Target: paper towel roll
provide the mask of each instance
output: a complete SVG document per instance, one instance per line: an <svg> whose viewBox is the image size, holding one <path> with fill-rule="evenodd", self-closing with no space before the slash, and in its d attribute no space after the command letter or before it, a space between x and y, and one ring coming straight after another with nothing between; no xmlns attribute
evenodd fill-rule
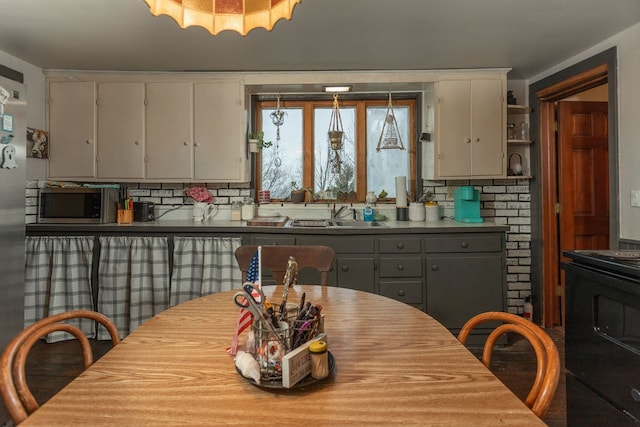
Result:
<svg viewBox="0 0 640 427"><path fill-rule="evenodd" d="M396 182L396 207L407 207L407 203L406 180L406 176L398 176L395 178Z"/></svg>

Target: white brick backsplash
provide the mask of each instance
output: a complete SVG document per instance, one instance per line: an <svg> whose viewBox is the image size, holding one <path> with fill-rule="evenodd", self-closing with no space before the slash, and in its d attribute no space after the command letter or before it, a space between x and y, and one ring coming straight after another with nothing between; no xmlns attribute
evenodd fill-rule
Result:
<svg viewBox="0 0 640 427"><path fill-rule="evenodd" d="M513 217L519 216L518 215L518 211L516 210L502 209L496 209L496 216ZM511 223L511 222L509 219L509 223Z"/></svg>
<svg viewBox="0 0 640 427"><path fill-rule="evenodd" d="M485 186L481 189L483 193L505 193L507 189L507 187L503 186Z"/></svg>
<svg viewBox="0 0 640 427"><path fill-rule="evenodd" d="M525 241L529 241L531 240L531 236L527 234L511 233L510 232L507 236L507 240L511 242Z"/></svg>
<svg viewBox="0 0 640 427"><path fill-rule="evenodd" d="M235 197L239 197L240 193L239 189L218 189L218 196Z"/></svg>
<svg viewBox="0 0 640 427"><path fill-rule="evenodd" d="M527 186L522 186L514 185L516 186L511 186L507 187L507 192L510 193L529 193L529 187Z"/></svg>
<svg viewBox="0 0 640 427"><path fill-rule="evenodd" d="M495 200L498 201L517 201L518 199L518 195L516 194L512 194L506 193L504 194L495 194Z"/></svg>
<svg viewBox="0 0 640 427"><path fill-rule="evenodd" d="M148 197L152 194L150 189L141 189L129 188L128 192L130 197Z"/></svg>
<svg viewBox="0 0 640 427"><path fill-rule="evenodd" d="M153 197L173 197L173 191L171 190L151 190L151 192L150 196Z"/></svg>
<svg viewBox="0 0 640 427"><path fill-rule="evenodd" d="M521 225L529 225L530 223L530 217L512 217L508 219L508 224Z"/></svg>

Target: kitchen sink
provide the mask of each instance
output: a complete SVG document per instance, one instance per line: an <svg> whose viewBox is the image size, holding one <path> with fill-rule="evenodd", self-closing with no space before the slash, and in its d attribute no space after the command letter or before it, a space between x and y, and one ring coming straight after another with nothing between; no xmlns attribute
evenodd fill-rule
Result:
<svg viewBox="0 0 640 427"><path fill-rule="evenodd" d="M381 222L377 221L346 220L313 219L295 219L289 222L288 226L293 227L320 228L334 228L339 227L362 228L379 227L384 226Z"/></svg>
<svg viewBox="0 0 640 427"><path fill-rule="evenodd" d="M375 221L348 220L342 220L340 221L334 221L335 226L340 227L366 228L373 227L380 227L384 225L381 222Z"/></svg>

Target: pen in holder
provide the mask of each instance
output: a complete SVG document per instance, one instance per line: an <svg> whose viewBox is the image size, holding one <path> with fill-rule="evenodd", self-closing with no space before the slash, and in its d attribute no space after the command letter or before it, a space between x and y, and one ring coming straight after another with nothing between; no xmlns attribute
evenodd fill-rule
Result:
<svg viewBox="0 0 640 427"><path fill-rule="evenodd" d="M130 209L118 209L117 214L117 223L120 224L129 224L133 223L133 215L134 211Z"/></svg>

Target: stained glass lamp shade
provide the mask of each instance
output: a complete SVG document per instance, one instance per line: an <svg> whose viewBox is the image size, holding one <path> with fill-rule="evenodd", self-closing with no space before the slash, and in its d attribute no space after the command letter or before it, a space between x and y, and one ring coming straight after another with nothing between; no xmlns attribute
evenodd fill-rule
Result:
<svg viewBox="0 0 640 427"><path fill-rule="evenodd" d="M290 21L295 5L301 2L301 0L145 0L149 7L152 14L156 16L164 14L173 18L182 29L191 26L200 26L206 29L213 35L225 30L232 30L244 35L253 29L259 27L271 30L279 19L285 18Z"/></svg>

